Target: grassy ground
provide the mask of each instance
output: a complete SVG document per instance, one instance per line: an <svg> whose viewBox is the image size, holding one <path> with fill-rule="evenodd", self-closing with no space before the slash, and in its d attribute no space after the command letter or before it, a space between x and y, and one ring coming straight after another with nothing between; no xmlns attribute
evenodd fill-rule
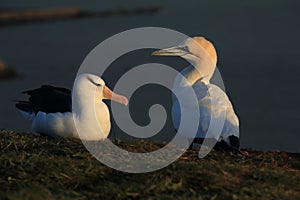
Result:
<svg viewBox="0 0 300 200"><path fill-rule="evenodd" d="M0 199L120 199L135 198L142 199L242 199L300 199L300 155L281 152L270 152L248 151L250 155L242 157L235 155L221 153L213 151L204 159L197 159L197 151L188 151L177 161L164 169L152 173L140 174L130 174L117 171L109 168L100 163L87 152L81 142L76 140L64 140L52 139L17 133L9 131L0 131ZM144 142L120 143L123 148L131 148L141 152L146 150L159 148L159 144L151 144Z"/></svg>

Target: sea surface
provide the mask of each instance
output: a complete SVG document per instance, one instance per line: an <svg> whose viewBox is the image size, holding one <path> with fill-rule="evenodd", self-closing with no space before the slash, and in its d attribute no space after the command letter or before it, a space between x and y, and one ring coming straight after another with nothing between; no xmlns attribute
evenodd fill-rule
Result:
<svg viewBox="0 0 300 200"><path fill-rule="evenodd" d="M77 6L87 10L100 11L112 10L120 8L130 9L157 6L161 6L161 11L152 15L138 15L69 19L52 21L0 26L0 58L4 60L19 73L20 77L10 80L0 81L0 128L25 132L30 132L30 125L18 112L14 106L14 100L25 98L20 91L37 87L43 84L49 84L71 88L78 69L84 59L92 49L104 40L113 35L129 29L141 27L161 27L173 29L191 36L203 35L214 42L218 52L218 68L222 75L227 92L240 119L241 129L241 146L247 148L300 152L299 114L300 92L300 49L300 1L265 0L243 1L233 0L201 1L197 0L189 1L157 1L117 0L109 1L49 0L40 1L36 0L21 1L17 0L0 0L0 10L17 9L52 8ZM155 58L150 56L151 50L147 49L124 55L110 66L109 70L103 76L108 86L113 87L123 68L132 68L137 65L152 62L159 62L168 64L176 69L183 69L188 63L178 58ZM149 121L147 108L152 104L161 102L166 106L166 110L170 111L170 92L156 85L150 85L139 89L133 97L130 107L133 119L140 125L146 125ZM159 134L171 138L174 133L170 119ZM120 137L125 134L113 125L111 137Z"/></svg>

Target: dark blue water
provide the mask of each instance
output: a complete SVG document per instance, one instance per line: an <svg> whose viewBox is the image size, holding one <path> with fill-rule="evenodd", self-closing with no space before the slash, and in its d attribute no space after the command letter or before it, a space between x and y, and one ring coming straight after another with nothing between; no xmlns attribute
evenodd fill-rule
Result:
<svg viewBox="0 0 300 200"><path fill-rule="evenodd" d="M30 131L30 125L15 111L13 100L21 98L19 91L45 84L50 84L71 87L78 68L89 51L102 41L111 36L125 30L138 27L151 26L170 28L192 36L203 35L213 41L217 48L219 56L218 67L222 74L226 87L227 92L233 103L241 122L241 141L243 147L271 150L300 151L298 122L300 110L298 105L300 101L299 87L300 83L300 53L299 48L300 23L299 2L290 0L286 1L272 0L242 2L238 1L177 1L120 1L98 1L92 2L68 0L58 1L21 1L1 0L0 9L12 9L61 7L76 6L95 11L103 11L122 7L129 8L152 6L163 6L162 12L152 15L117 16L106 18L88 18L72 20L63 20L51 22L42 22L0 27L0 56L20 73L23 77L13 80L0 82L1 99L0 103L0 127L21 131ZM185 63L176 59L173 63L178 68L183 68ZM147 56L137 56L138 63L143 63ZM137 63L131 59L124 59L125 64ZM144 112L136 115L145 116Z"/></svg>

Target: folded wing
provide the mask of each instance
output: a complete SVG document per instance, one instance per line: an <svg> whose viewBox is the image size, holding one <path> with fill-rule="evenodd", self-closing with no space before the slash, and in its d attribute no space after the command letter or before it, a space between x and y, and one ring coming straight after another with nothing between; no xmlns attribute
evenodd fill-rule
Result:
<svg viewBox="0 0 300 200"><path fill-rule="evenodd" d="M37 114L39 112L51 113L62 112L60 113L67 112L71 112L71 107L72 103L71 96L71 91L68 89L60 87L56 87L48 85L44 85L39 88L31 90L24 91L21 93L29 95L28 101L17 101L16 106L18 109L23 111Z"/></svg>

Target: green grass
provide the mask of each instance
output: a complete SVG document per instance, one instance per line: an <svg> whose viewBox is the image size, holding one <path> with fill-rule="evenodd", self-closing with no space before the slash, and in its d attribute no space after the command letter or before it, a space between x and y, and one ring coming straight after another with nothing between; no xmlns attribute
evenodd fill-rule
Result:
<svg viewBox="0 0 300 200"><path fill-rule="evenodd" d="M165 168L156 172L141 174L131 174L118 171L105 166L90 155L79 140L61 140L16 133L11 131L0 131L0 199L129 199L261 199L300 199L300 154L277 152L249 151L249 156L241 156L221 153L213 151L204 159L197 159L198 151L187 151L179 160ZM160 148L162 144L157 144L143 141L135 142L121 142L118 146L134 151L143 152Z"/></svg>

